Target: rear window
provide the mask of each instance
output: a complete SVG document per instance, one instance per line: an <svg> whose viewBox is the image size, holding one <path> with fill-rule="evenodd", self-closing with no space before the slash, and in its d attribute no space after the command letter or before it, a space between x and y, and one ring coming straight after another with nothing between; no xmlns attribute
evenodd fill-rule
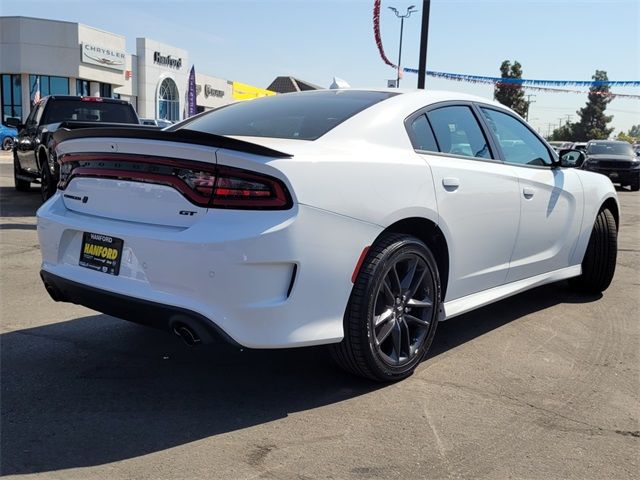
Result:
<svg viewBox="0 0 640 480"><path fill-rule="evenodd" d="M68 121L93 122L109 122L118 123L137 124L138 120L133 109L129 104L123 103L102 102L75 100L57 100L49 101L43 121L46 124Z"/></svg>
<svg viewBox="0 0 640 480"><path fill-rule="evenodd" d="M631 145L627 143L619 143L597 142L593 142L588 145L587 153L594 155L599 154L622 155L633 156L634 154Z"/></svg>
<svg viewBox="0 0 640 480"><path fill-rule="evenodd" d="M365 109L398 93L366 91L338 90L322 90L299 93L293 93L268 97L232 104L179 124L175 129L185 129L214 134L310 140L315 140L339 124Z"/></svg>

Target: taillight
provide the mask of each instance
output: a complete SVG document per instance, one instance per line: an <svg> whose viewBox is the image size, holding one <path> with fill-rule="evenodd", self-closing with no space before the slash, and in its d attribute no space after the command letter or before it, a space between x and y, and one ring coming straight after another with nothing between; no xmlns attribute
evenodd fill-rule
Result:
<svg viewBox="0 0 640 480"><path fill-rule="evenodd" d="M291 200L285 186L278 180L272 177L227 166L218 166L217 171L217 177L212 198L211 206L215 208L272 209L285 209L291 207Z"/></svg>
<svg viewBox="0 0 640 480"><path fill-rule="evenodd" d="M85 97L81 97L81 101L88 102L101 102L105 101L100 97L84 96Z"/></svg>
<svg viewBox="0 0 640 480"><path fill-rule="evenodd" d="M60 182L57 188L64 190L69 182L76 177L110 178L148 183L169 185L179 191L190 201L196 205L213 208L246 209L289 209L292 205L291 197L285 185L279 180L268 175L228 166L219 166L181 160L145 156L114 154L93 154L87 155L73 154L60 157Z"/></svg>

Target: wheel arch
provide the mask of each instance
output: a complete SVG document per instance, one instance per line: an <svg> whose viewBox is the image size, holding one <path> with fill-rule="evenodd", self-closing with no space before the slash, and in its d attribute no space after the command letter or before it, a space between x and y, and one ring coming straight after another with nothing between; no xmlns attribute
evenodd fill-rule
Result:
<svg viewBox="0 0 640 480"><path fill-rule="evenodd" d="M422 241L431 249L436 261L442 289L441 300L444 301L446 294L448 282L450 264L449 249L447 241L443 231L439 228L437 224L430 220L422 217L409 217L397 221L385 228L378 238L385 233L400 233L414 236Z"/></svg>
<svg viewBox="0 0 640 480"><path fill-rule="evenodd" d="M609 197L605 199L600 208L599 211L606 209L610 210L615 220L617 231L620 227L619 216L619 207L617 202L614 197Z"/></svg>

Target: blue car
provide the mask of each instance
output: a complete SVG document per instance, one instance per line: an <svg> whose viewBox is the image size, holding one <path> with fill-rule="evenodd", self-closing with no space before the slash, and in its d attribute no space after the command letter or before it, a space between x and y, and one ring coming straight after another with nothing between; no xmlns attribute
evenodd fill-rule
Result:
<svg viewBox="0 0 640 480"><path fill-rule="evenodd" d="M13 148L14 139L17 135L17 129L0 124L0 144L3 150L9 150Z"/></svg>

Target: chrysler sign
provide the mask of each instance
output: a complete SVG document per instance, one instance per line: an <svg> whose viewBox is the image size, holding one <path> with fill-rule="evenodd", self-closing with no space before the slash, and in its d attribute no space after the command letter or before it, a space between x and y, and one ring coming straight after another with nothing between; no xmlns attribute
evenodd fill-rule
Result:
<svg viewBox="0 0 640 480"><path fill-rule="evenodd" d="M82 58L82 62L101 66L103 67L121 71L125 70L125 64L126 56L125 52L120 51L109 48L102 47L86 43L82 43L81 46Z"/></svg>

